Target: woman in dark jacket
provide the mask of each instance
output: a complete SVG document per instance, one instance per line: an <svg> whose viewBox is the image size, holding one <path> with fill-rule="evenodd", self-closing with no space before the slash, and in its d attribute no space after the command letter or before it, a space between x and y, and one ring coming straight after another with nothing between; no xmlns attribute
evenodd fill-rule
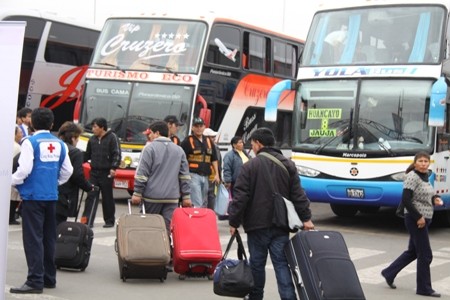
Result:
<svg viewBox="0 0 450 300"><path fill-rule="evenodd" d="M239 174L241 168L243 164L247 162L250 158L246 151L244 149L244 144L242 139L240 136L236 136L231 139L232 150L226 153L224 158L223 165L223 179L227 188L232 192L234 185Z"/></svg>
<svg viewBox="0 0 450 300"><path fill-rule="evenodd" d="M79 137L82 132L81 127L71 122L65 122L60 128L57 136L67 144L69 151L69 155L73 168L73 174L67 182L59 187L59 197L56 209L56 217L57 225L67 220L68 217L75 217L77 212L77 207L79 196L79 190L80 188L86 192L92 191L94 186L85 179L82 165L83 163L83 153L76 147Z"/></svg>

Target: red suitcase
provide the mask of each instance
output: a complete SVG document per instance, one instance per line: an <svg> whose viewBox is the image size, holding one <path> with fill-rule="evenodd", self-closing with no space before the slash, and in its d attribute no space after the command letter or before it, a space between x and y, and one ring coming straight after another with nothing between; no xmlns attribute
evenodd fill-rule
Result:
<svg viewBox="0 0 450 300"><path fill-rule="evenodd" d="M187 277L207 277L211 280L216 266L222 258L222 252L215 212L207 208L178 208L174 211L171 223L171 228L173 243L173 263L174 271L179 274L179 279L183 280Z"/></svg>

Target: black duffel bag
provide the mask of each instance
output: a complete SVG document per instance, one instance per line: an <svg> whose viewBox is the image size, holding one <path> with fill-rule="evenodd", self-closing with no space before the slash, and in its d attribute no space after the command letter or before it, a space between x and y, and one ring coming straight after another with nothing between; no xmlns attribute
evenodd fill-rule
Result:
<svg viewBox="0 0 450 300"><path fill-rule="evenodd" d="M234 235L231 237L225 252L221 260L215 269L213 281L214 283L214 293L221 296L234 297L242 298L249 294L254 285L253 276L239 232L236 230ZM238 244L238 259L228 259L226 258L235 238Z"/></svg>

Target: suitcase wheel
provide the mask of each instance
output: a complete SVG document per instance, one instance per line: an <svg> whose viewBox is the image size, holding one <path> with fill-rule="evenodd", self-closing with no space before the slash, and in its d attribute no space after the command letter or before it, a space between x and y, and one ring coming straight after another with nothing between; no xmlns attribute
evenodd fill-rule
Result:
<svg viewBox="0 0 450 300"><path fill-rule="evenodd" d="M186 275L182 274L183 275L179 275L179 280L185 280L186 279Z"/></svg>

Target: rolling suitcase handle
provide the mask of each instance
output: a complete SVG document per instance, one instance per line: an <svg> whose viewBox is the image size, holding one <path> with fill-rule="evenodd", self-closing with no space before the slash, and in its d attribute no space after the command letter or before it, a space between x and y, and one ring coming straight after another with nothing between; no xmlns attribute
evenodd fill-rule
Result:
<svg viewBox="0 0 450 300"><path fill-rule="evenodd" d="M132 214L131 205L131 200L129 197L128 202L128 210L129 214ZM144 216L146 213L145 209L145 205L142 201L141 203L142 213Z"/></svg>
<svg viewBox="0 0 450 300"><path fill-rule="evenodd" d="M91 192L95 193L94 203L93 204L90 214L89 213L88 224L86 224L90 227L92 227L94 222L93 216L94 216L96 211L97 211L99 200L99 196L100 190L99 186L95 186L94 184L93 190Z"/></svg>
<svg viewBox="0 0 450 300"><path fill-rule="evenodd" d="M75 222L77 222L77 221L81 207L81 203L82 204L85 191L83 189L82 192L78 206L76 211ZM100 188L99 187L94 185L92 191L99 193ZM91 212L90 217L92 217L92 213L95 206L95 204ZM98 195L97 197L97 203L98 201ZM87 196L88 194L90 192L87 192ZM86 197L85 201L87 199Z"/></svg>

